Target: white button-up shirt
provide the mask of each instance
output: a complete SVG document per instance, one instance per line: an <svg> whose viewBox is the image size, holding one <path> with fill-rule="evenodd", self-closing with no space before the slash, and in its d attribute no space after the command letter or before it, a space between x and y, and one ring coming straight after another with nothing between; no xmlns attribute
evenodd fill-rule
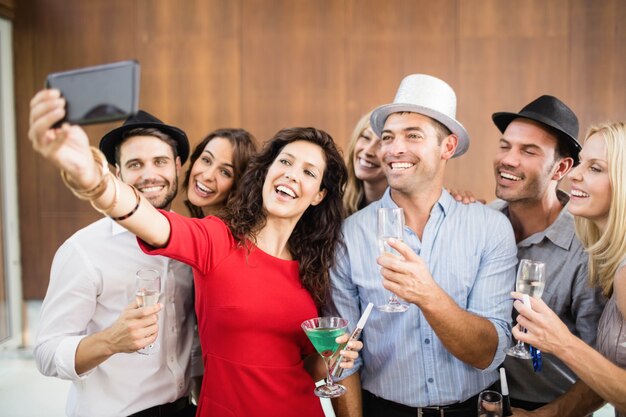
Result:
<svg viewBox="0 0 626 417"><path fill-rule="evenodd" d="M195 317L193 313L192 285L193 281L191 269L183 264L164 257L146 255L140 250L135 236L108 218L104 218L77 232L58 249L52 264L49 287L42 306L39 328L35 349L35 358L38 368L44 375L53 376L72 381L66 409L67 416L126 416L153 406L174 401L188 393L192 358L192 340L194 335ZM77 346L84 337L101 331L111 326L134 297L136 271L142 268L155 269L161 273L162 291L160 301L164 306L159 315L158 353L150 355L135 353L116 354L93 369L79 376L75 371L75 358ZM194 352L194 364L201 364L200 352Z"/></svg>

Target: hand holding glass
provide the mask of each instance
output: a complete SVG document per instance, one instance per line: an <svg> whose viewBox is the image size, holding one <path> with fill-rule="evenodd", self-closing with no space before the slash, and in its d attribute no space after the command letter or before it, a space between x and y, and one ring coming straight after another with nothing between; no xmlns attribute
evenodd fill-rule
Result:
<svg viewBox="0 0 626 417"><path fill-rule="evenodd" d="M307 336L317 351L323 358L326 368L327 373L326 384L317 387L314 391L315 395L322 398L335 398L341 396L346 392L346 388L339 384L334 384L330 370L330 361L333 356L339 347L335 340L338 337L346 333L348 321L342 318L336 317L319 317L304 321L301 325Z"/></svg>
<svg viewBox="0 0 626 417"><path fill-rule="evenodd" d="M536 298L540 298L543 292L545 285L545 264L542 262L523 259L519 263L516 282L516 291ZM523 342L519 341L516 345L506 350L506 354L522 359L532 359L531 355Z"/></svg>
<svg viewBox="0 0 626 417"><path fill-rule="evenodd" d="M379 208L377 212L377 235L380 255L386 252L397 253L388 245L387 240L391 238L401 241L403 240L404 224L404 216L402 208ZM405 312L409 309L408 305L400 303L396 295L391 293L387 303L376 307L379 311L393 313Z"/></svg>
<svg viewBox="0 0 626 417"><path fill-rule="evenodd" d="M143 307L154 306L158 302L161 290L161 284L160 275L158 271L151 269L139 269L136 274L136 291L135 293L138 306ZM139 350L136 352L143 354L152 354L158 351L155 347L155 343L153 343Z"/></svg>
<svg viewBox="0 0 626 417"><path fill-rule="evenodd" d="M480 393L478 399L478 417L503 417L502 406L502 395L495 391L491 391L487 390Z"/></svg>

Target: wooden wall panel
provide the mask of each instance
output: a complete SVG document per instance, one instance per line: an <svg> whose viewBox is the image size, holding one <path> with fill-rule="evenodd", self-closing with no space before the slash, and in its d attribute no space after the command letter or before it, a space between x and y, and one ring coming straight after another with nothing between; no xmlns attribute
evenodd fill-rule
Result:
<svg viewBox="0 0 626 417"><path fill-rule="evenodd" d="M262 141L271 138L280 128L298 126L315 126L333 135L344 128L342 111L346 96L344 78L345 72L343 2L331 0L308 1L302 0L269 2L261 0L243 2L242 25L242 124L247 127Z"/></svg>
<svg viewBox="0 0 626 417"><path fill-rule="evenodd" d="M193 144L197 143L208 133L218 127L241 125L240 81L241 75L241 10L239 2L226 0L214 1L159 1L156 8L153 0L141 0L139 4L139 19L135 35L138 43L137 56L142 65L142 105L149 106L148 110L167 122L183 127Z"/></svg>
<svg viewBox="0 0 626 417"><path fill-rule="evenodd" d="M456 1L398 0L383 2L372 0L351 0L347 2L346 23L346 51L348 63L344 79L347 86L347 100L344 104L347 112L345 116L348 122L340 141L346 144L354 126L362 115L373 108L392 101L401 80L406 75L412 73L425 73L439 77L449 83L453 88L457 86L456 69Z"/></svg>
<svg viewBox="0 0 626 417"><path fill-rule="evenodd" d="M581 121L581 141L589 124L611 120L626 120L626 24L626 2L618 0L609 0L601 2L603 7L599 7L596 1L573 0L571 4L571 31L570 35L571 63L570 75L568 79L575 106Z"/></svg>
<svg viewBox="0 0 626 417"><path fill-rule="evenodd" d="M62 184L57 172L31 151L26 135L29 100L51 71L134 58L142 63L141 107L186 130L195 145L207 132L220 127L245 127L263 141L285 126L312 125L328 131L344 149L352 128L362 113L392 100L401 78L408 73L428 73L444 79L458 92L458 117L473 138L469 153L449 164L446 185L474 191L478 196L493 198L492 160L499 134L489 116L496 111L517 111L524 104L544 93L560 97L578 113L583 129L592 121L626 117L626 26L626 3L619 0L567 0L514 2L503 0L388 0L185 0L22 0L15 3L15 59L21 225L25 298L42 298L46 288L49 268L54 251L70 234L98 217L85 203L75 200ZM114 123L87 129L94 144ZM174 209L184 212L179 198Z"/></svg>
<svg viewBox="0 0 626 417"><path fill-rule="evenodd" d="M11 20L14 18L15 0L0 0L0 17L3 17Z"/></svg>

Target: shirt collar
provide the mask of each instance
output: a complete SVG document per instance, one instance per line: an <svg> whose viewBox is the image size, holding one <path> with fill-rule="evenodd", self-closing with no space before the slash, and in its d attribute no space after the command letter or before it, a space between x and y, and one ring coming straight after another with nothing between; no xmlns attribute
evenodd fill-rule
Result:
<svg viewBox="0 0 626 417"><path fill-rule="evenodd" d="M566 193L558 190L560 201L565 204L555 221L544 230L536 233L519 242L517 246L524 247L528 247L541 242L545 237L554 244L568 251L575 236L573 217L567 208L567 203L569 202L569 198ZM508 208L508 203L498 199L497 201L489 205L500 211L509 217Z"/></svg>
<svg viewBox="0 0 626 417"><path fill-rule="evenodd" d="M556 245L568 251L575 235L573 217L565 205L562 209L557 218L544 232L546 237Z"/></svg>
<svg viewBox="0 0 626 417"><path fill-rule="evenodd" d="M431 210L432 214L436 208L440 209L444 215L447 215L452 205L455 201L446 189L442 189L442 192L438 200ZM381 200L381 207L398 208L397 204L393 200L390 195L390 187L388 187L385 192Z"/></svg>

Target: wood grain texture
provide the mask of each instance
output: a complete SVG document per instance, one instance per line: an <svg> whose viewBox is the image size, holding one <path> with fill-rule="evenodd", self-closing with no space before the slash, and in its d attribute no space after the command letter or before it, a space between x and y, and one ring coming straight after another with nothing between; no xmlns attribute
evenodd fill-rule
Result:
<svg viewBox="0 0 626 417"><path fill-rule="evenodd" d="M11 20L13 20L15 15L15 0L0 0L0 17L5 18Z"/></svg>
<svg viewBox="0 0 626 417"><path fill-rule="evenodd" d="M49 267L54 251L69 235L98 217L87 205L72 198L53 169L33 153L26 138L28 102L48 72L132 58L142 63L141 106L167 122L184 128L194 146L209 131L223 127L244 127L264 142L282 127L314 126L328 131L343 148L358 118L372 108L392 101L401 78L410 73L426 73L442 78L458 92L458 118L468 130L472 141L469 153L449 163L446 186L471 190L477 195L491 200L494 187L492 161L499 135L490 118L495 111L516 111L541 94L552 94L564 100L579 115L582 133L591 122L626 117L626 25L626 3L618 0L528 0L521 2L498 0L388 0L185 0L23 0L15 3L15 57L21 228L25 298L41 298L45 292ZM115 124L88 128L93 144ZM180 195L174 209L184 213Z"/></svg>

